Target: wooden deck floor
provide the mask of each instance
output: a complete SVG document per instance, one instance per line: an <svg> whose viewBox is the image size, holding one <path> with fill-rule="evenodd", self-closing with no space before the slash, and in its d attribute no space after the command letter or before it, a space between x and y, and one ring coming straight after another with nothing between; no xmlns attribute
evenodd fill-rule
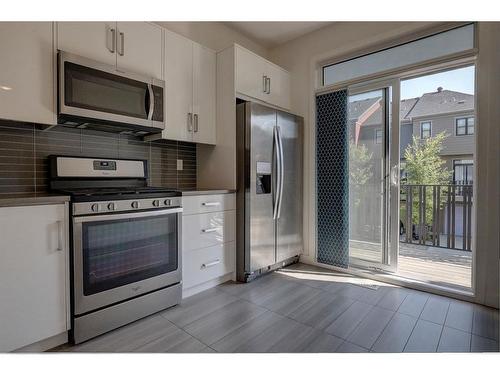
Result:
<svg viewBox="0 0 500 375"><path fill-rule="evenodd" d="M469 291L471 287L472 271L472 256L471 252L402 243L400 244L397 275L407 278L417 280L431 284ZM380 251L377 251L376 245L364 242L351 242L350 247L350 257L366 260L377 261L380 257Z"/></svg>

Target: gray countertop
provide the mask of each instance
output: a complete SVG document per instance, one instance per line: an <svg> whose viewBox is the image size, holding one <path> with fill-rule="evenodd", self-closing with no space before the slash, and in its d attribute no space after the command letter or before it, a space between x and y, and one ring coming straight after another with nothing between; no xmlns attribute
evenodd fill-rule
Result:
<svg viewBox="0 0 500 375"><path fill-rule="evenodd" d="M39 205L50 204L57 204L62 203L69 202L70 197L65 195L49 194L39 194L31 196L9 196L11 195L0 196L0 207L17 206Z"/></svg>
<svg viewBox="0 0 500 375"><path fill-rule="evenodd" d="M225 189L215 189L213 190L209 189L203 190L205 189L199 189L201 190L196 190L182 191L182 195L185 196L205 195L224 194L229 194L237 192L235 191L237 190Z"/></svg>

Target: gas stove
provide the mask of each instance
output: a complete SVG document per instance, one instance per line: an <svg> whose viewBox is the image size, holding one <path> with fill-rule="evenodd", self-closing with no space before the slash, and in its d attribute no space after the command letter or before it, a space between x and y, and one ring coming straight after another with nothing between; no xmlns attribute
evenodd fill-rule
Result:
<svg viewBox="0 0 500 375"><path fill-rule="evenodd" d="M78 343L179 303L181 299L182 270L180 249L182 218L181 193L169 188L148 186L148 166L146 160L101 159L82 157L50 156L50 189L71 196L70 226L72 235L71 255L72 279L71 341Z"/></svg>

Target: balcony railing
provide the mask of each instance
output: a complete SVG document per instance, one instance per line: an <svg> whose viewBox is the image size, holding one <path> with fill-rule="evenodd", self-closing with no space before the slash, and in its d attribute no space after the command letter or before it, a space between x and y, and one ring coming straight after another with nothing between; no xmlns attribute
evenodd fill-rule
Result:
<svg viewBox="0 0 500 375"><path fill-rule="evenodd" d="M416 185L406 184L401 186L400 203L400 241L405 243L470 251L471 245L473 189L472 185L462 184L436 185Z"/></svg>

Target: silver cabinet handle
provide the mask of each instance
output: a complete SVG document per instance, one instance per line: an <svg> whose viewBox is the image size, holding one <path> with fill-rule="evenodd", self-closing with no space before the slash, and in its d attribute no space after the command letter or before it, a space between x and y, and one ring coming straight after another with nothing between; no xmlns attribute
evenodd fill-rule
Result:
<svg viewBox="0 0 500 375"><path fill-rule="evenodd" d="M114 28L109 28L108 26L107 31L107 46L108 50L112 53L115 53L116 43L116 29Z"/></svg>
<svg viewBox="0 0 500 375"><path fill-rule="evenodd" d="M194 114L194 132L198 132L198 119L199 115L198 114Z"/></svg>
<svg viewBox="0 0 500 375"><path fill-rule="evenodd" d="M269 94L271 93L271 78L268 77L267 80L268 84L267 82L267 89L266 93Z"/></svg>
<svg viewBox="0 0 500 375"><path fill-rule="evenodd" d="M187 123L188 132L192 132L193 128L193 115L190 111L188 114L188 125Z"/></svg>
<svg viewBox="0 0 500 375"><path fill-rule="evenodd" d="M267 93L267 78L268 80L267 76L264 75L263 78L263 92L266 93Z"/></svg>
<svg viewBox="0 0 500 375"><path fill-rule="evenodd" d="M213 261L208 263L204 263L200 266L203 268L208 268L216 265L220 263L220 259L217 259Z"/></svg>
<svg viewBox="0 0 500 375"><path fill-rule="evenodd" d="M63 243L64 241L63 234L64 236L63 230L64 226L63 225L63 221L59 220L58 222L57 220L58 234L58 246L56 250L57 251L63 251L64 247Z"/></svg>
<svg viewBox="0 0 500 375"><path fill-rule="evenodd" d="M118 52L120 56L124 56L124 34L123 32L119 32L120 40L120 44L119 46L120 48Z"/></svg>
<svg viewBox="0 0 500 375"><path fill-rule="evenodd" d="M210 228L202 229L201 232L204 233L209 233L217 231L220 228L215 227L217 228Z"/></svg>
<svg viewBox="0 0 500 375"><path fill-rule="evenodd" d="M219 206L220 204L220 202L204 202L203 201L202 206Z"/></svg>

